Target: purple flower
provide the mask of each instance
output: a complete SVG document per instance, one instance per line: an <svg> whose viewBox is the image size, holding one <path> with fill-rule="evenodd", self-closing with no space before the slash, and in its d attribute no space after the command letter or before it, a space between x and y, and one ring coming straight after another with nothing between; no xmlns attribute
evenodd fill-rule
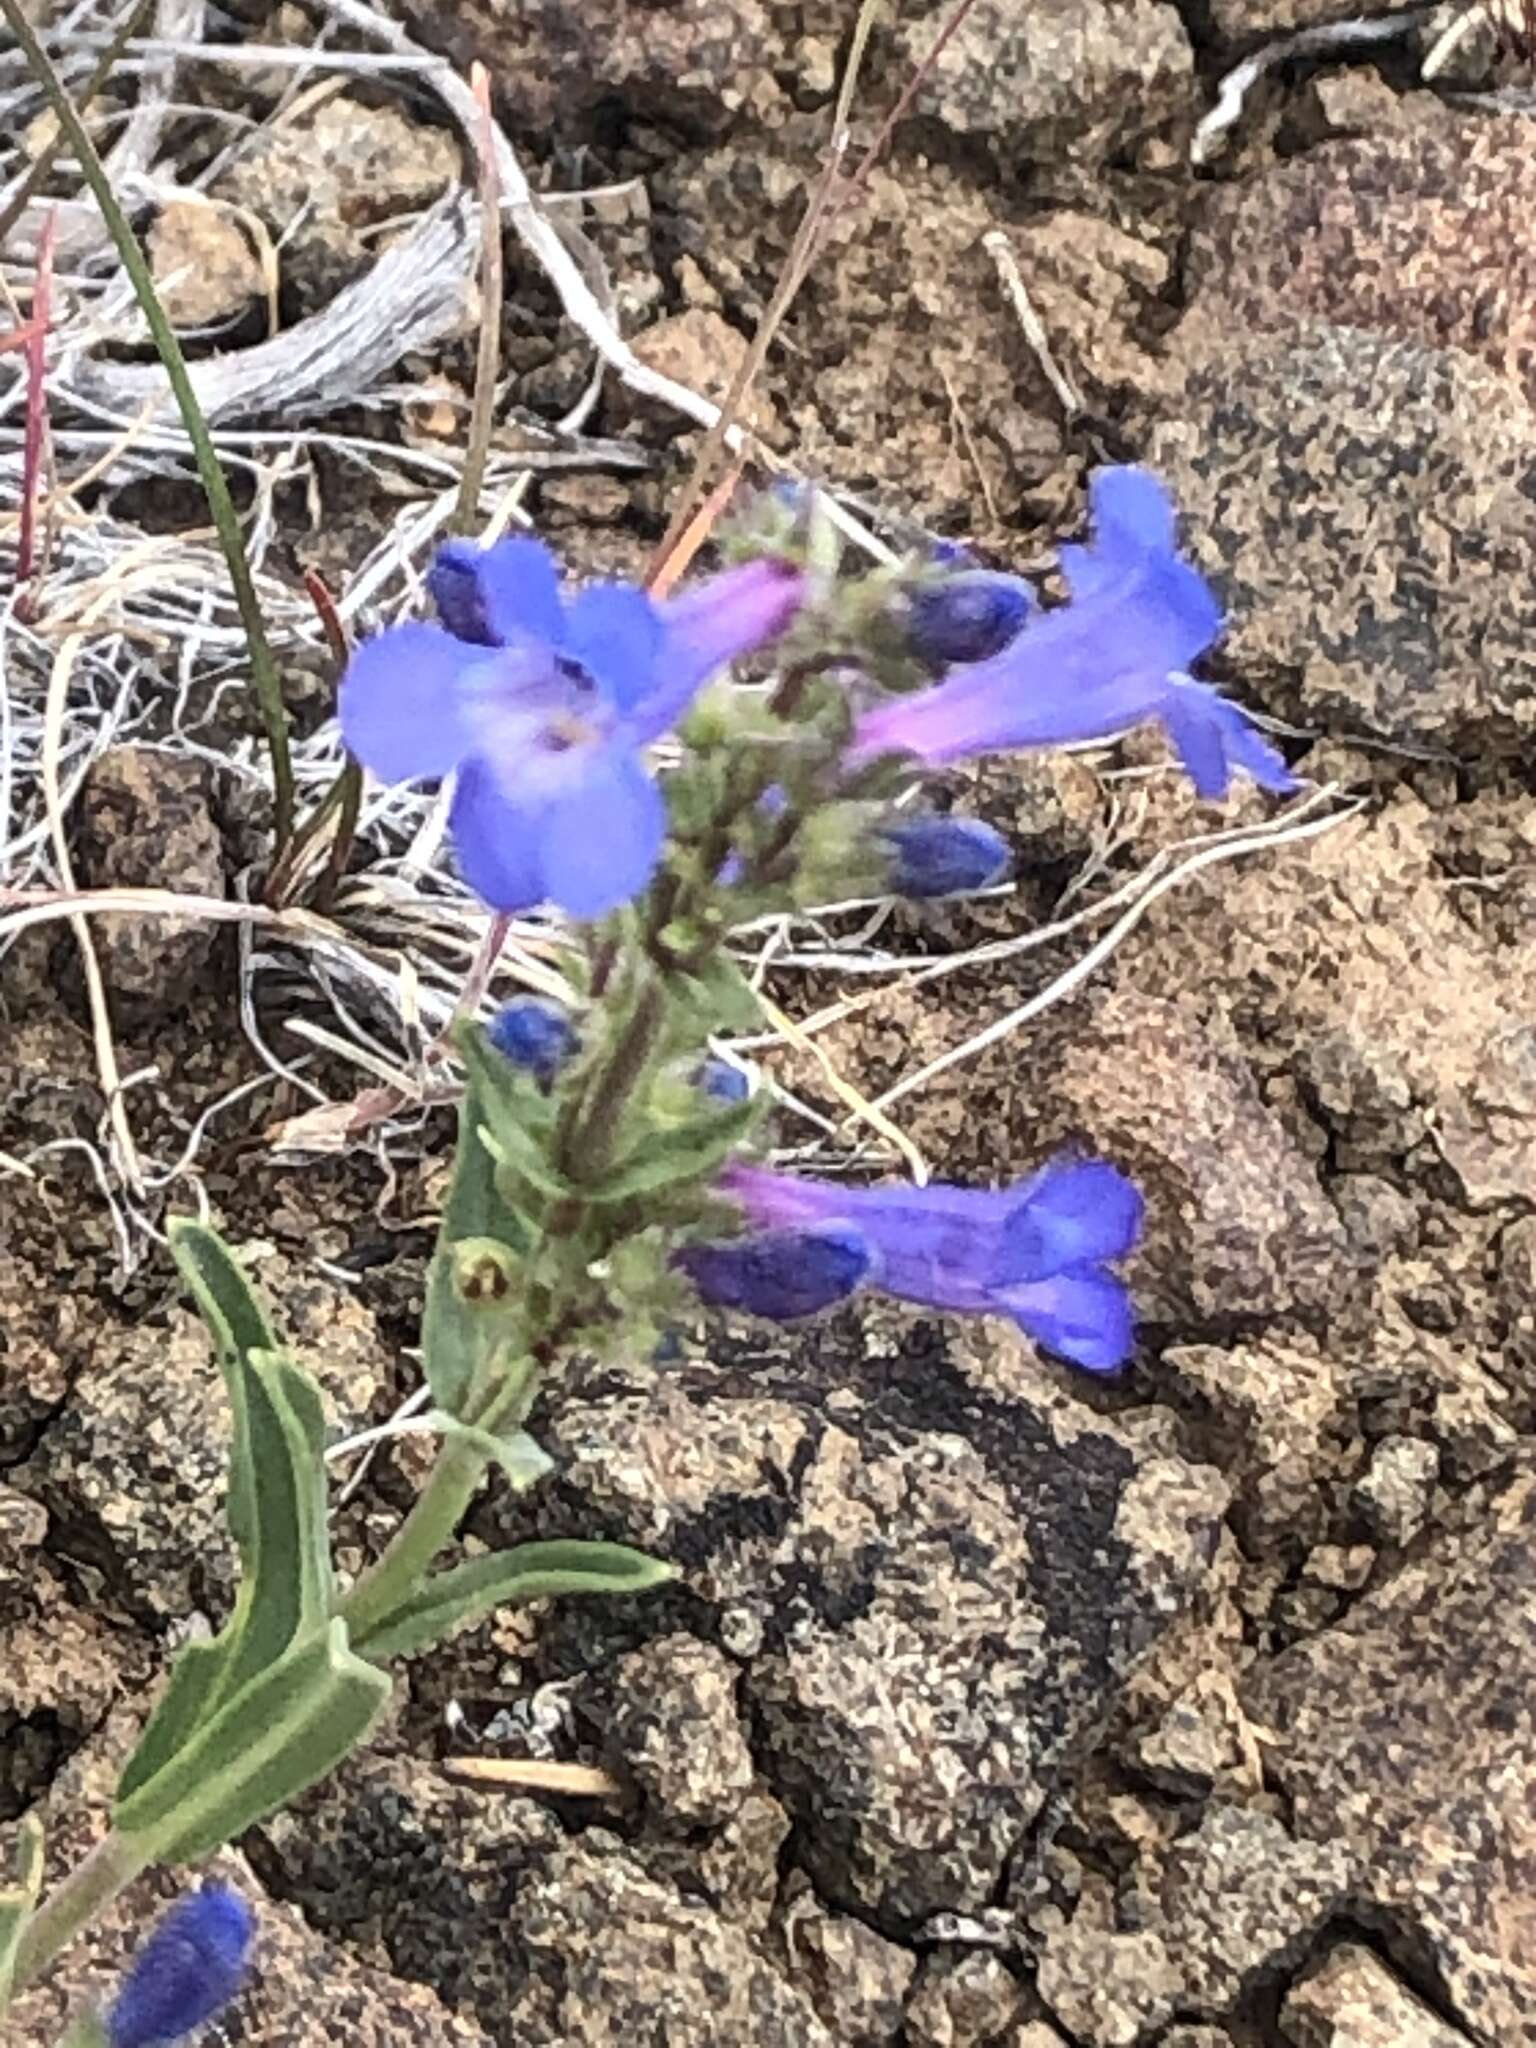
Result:
<svg viewBox="0 0 1536 2048"><path fill-rule="evenodd" d="M857 1229L834 1224L773 1229L729 1241L684 1246L675 1255L675 1264L686 1272L704 1301L779 1321L788 1321L814 1314L851 1295L872 1273L876 1254Z"/></svg>
<svg viewBox="0 0 1536 2048"><path fill-rule="evenodd" d="M183 2040L235 1998L247 1971L254 1932L254 1918L242 1895L227 1885L212 1882L178 1900L161 1919L135 1957L106 2021L108 2048L160 2048Z"/></svg>
<svg viewBox="0 0 1536 2048"><path fill-rule="evenodd" d="M923 900L974 892L988 887L1005 877L1011 858L1007 842L991 826L970 818L929 816L888 823L880 828L879 836L890 853L890 869L886 886L892 895Z"/></svg>
<svg viewBox="0 0 1536 2048"><path fill-rule="evenodd" d="M644 748L674 724L715 671L782 632L800 605L802 579L784 564L760 559L724 573L661 605L630 584L600 582L564 601L553 556L540 542L514 537L483 551L455 541L441 551L429 581L445 625L414 623L393 627L358 648L341 683L342 734L355 757L385 781L437 778L458 770L451 822L463 873L493 909L513 913L549 900L582 920L598 917L639 894L655 869L666 829L665 802L643 759Z"/></svg>
<svg viewBox="0 0 1536 2048"><path fill-rule="evenodd" d="M1001 652L1016 637L1035 607L1034 593L1022 578L975 570L916 586L906 597L903 623L908 647L919 660L935 669L984 660Z"/></svg>
<svg viewBox="0 0 1536 2048"><path fill-rule="evenodd" d="M1174 505L1158 479L1138 467L1100 469L1091 485L1094 541L1060 549L1071 602L1035 616L1001 654L955 671L929 691L879 704L857 721L850 756L853 765L889 753L907 753L932 767L994 750L1039 747L1111 737L1151 718L1162 722L1202 798L1220 798L1239 768L1269 790L1284 793L1295 783L1280 754L1254 729L1241 709L1186 672L1217 638L1223 621L1216 599L1201 575L1176 552Z"/></svg>
<svg viewBox="0 0 1536 2048"><path fill-rule="evenodd" d="M992 1192L944 1186L855 1189L738 1164L728 1167L717 1182L719 1191L738 1203L755 1229L782 1238L793 1232L831 1228L854 1232L871 1253L870 1283L903 1300L952 1312L1008 1314L1039 1345L1093 1372L1113 1371L1129 1357L1135 1333L1128 1291L1106 1264L1131 1252L1140 1236L1144 1203L1134 1183L1108 1163L1061 1157L1018 1187Z"/></svg>

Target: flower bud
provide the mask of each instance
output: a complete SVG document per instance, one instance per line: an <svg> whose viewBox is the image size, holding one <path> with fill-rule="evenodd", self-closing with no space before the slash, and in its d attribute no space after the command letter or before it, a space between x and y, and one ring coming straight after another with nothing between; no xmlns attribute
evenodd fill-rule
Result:
<svg viewBox="0 0 1536 2048"><path fill-rule="evenodd" d="M494 1310L511 1300L520 1280L520 1267L510 1249L492 1238L466 1237L456 1241L449 1247L454 1291L461 1303L473 1310Z"/></svg>
<svg viewBox="0 0 1536 2048"><path fill-rule="evenodd" d="M254 1932L254 1916L242 1896L226 1884L210 1883L183 1897L164 1915L136 1955L106 2021L108 2048L164 2048L184 2040L234 1999L246 1975Z"/></svg>
<svg viewBox="0 0 1536 2048"><path fill-rule="evenodd" d="M987 888L1005 877L1012 861L1007 842L989 826L975 819L931 816L885 825L879 834L891 854L887 887L892 895L922 900L971 893Z"/></svg>
<svg viewBox="0 0 1536 2048"><path fill-rule="evenodd" d="M551 1086L559 1071L579 1050L579 1037L566 1011L559 1005L544 998L531 996L514 998L499 1009L486 1029L491 1044L511 1063L530 1072L544 1088Z"/></svg>
<svg viewBox="0 0 1536 2048"><path fill-rule="evenodd" d="M814 1314L849 1296L870 1276L875 1261L869 1244L857 1231L836 1225L775 1230L734 1240L684 1246L676 1255L676 1263L685 1271L705 1303L785 1322Z"/></svg>
<svg viewBox="0 0 1536 2048"><path fill-rule="evenodd" d="M450 541L442 546L427 577L427 586L443 626L458 639L474 644L492 646L499 644L488 620L480 570L485 552L465 541Z"/></svg>
<svg viewBox="0 0 1536 2048"><path fill-rule="evenodd" d="M1031 587L1020 578L974 570L910 588L906 597L905 636L912 654L934 670L984 661L1001 652L1019 633L1035 604Z"/></svg>
<svg viewBox="0 0 1536 2048"><path fill-rule="evenodd" d="M724 1104L735 1104L747 1101L752 1093L751 1077L743 1068L712 1054L698 1065L693 1078L695 1087L711 1098Z"/></svg>

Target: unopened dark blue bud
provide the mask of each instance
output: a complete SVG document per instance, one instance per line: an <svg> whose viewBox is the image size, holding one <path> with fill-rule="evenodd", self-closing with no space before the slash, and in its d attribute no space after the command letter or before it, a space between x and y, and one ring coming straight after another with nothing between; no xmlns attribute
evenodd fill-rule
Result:
<svg viewBox="0 0 1536 2048"><path fill-rule="evenodd" d="M464 541L447 542L439 551L426 582L444 628L460 640L480 645L499 645L488 619L484 593L479 570L484 558L483 551Z"/></svg>
<svg viewBox="0 0 1536 2048"><path fill-rule="evenodd" d="M1001 652L1019 634L1035 604L1032 589L1023 579L980 571L955 575L910 589L906 598L905 633L912 654L935 670L983 661Z"/></svg>
<svg viewBox="0 0 1536 2048"><path fill-rule="evenodd" d="M852 1294L871 1275L875 1258L867 1241L856 1230L830 1225L769 1231L732 1241L685 1246L676 1254L676 1263L686 1272L704 1301L781 1322L815 1314Z"/></svg>
<svg viewBox="0 0 1536 2048"><path fill-rule="evenodd" d="M1012 859L1006 842L993 828L975 819L948 817L923 817L882 827L880 836L890 850L891 862L887 883L890 894L917 899L930 899L976 892L995 884L1007 874Z"/></svg>
<svg viewBox="0 0 1536 2048"><path fill-rule="evenodd" d="M752 1091L751 1077L741 1068L717 1056L710 1056L700 1063L694 1077L695 1085L704 1093L713 1099L726 1104L740 1103L748 1100Z"/></svg>
<svg viewBox="0 0 1536 2048"><path fill-rule="evenodd" d="M236 1996L248 1970L255 1920L242 1895L227 1885L212 1882L181 1898L162 1918L135 1957L106 2022L108 2048L163 2048L181 2042L210 2020Z"/></svg>
<svg viewBox="0 0 1536 2048"><path fill-rule="evenodd" d="M531 1072L542 1086L549 1087L561 1068L579 1050L579 1037L564 1008L544 998L530 996L511 999L494 1015L486 1031L492 1045L513 1064Z"/></svg>

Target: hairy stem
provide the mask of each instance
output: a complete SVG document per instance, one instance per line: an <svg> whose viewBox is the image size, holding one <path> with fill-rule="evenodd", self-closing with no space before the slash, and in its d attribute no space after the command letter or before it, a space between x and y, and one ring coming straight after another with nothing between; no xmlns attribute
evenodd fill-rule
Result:
<svg viewBox="0 0 1536 2048"><path fill-rule="evenodd" d="M35 1977L146 1868L152 1858L133 1837L110 1831L50 1894L28 1924L18 1947L14 1985L18 1990Z"/></svg>
<svg viewBox="0 0 1536 2048"><path fill-rule="evenodd" d="M647 976L607 1062L589 1086L559 1162L568 1177L579 1185L598 1180L610 1162L624 1109L646 1074L656 1050L665 1016L665 1004L660 984L653 976Z"/></svg>
<svg viewBox="0 0 1536 2048"><path fill-rule="evenodd" d="M189 440L229 572L248 647L252 680L266 733L273 774L276 852L280 855L291 833L294 813L294 790L286 711L245 550L239 520L176 335L160 301L145 254L112 190L108 173L58 73L18 0L0 0L0 14L21 48L50 105L91 190L132 285L168 377Z"/></svg>
<svg viewBox="0 0 1536 2048"><path fill-rule="evenodd" d="M355 1647L365 1650L367 1635L417 1589L464 1515L489 1463L486 1453L460 1438L446 1442L422 1491L377 1561L362 1574L339 1607Z"/></svg>

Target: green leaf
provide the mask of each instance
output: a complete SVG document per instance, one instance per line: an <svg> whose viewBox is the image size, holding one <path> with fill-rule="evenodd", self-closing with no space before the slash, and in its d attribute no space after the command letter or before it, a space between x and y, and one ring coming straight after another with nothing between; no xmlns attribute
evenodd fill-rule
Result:
<svg viewBox="0 0 1536 2048"><path fill-rule="evenodd" d="M113 1819L118 1831L142 1839L152 1860L171 1864L196 1862L293 1799L334 1769L371 1730L390 1694L390 1677L351 1651L345 1622L339 1618L297 1644L232 1698L140 1789L119 1801Z"/></svg>
<svg viewBox="0 0 1536 2048"><path fill-rule="evenodd" d="M425 1419L444 1435L472 1444L500 1467L516 1490L526 1490L554 1469L554 1461L526 1431L518 1429L505 1435L466 1423L440 1409L432 1409Z"/></svg>
<svg viewBox="0 0 1536 2048"><path fill-rule="evenodd" d="M717 950L689 977L674 976L668 983L668 1001L673 1014L668 1023L682 1044L696 1044L703 1035L729 1036L747 1032L761 1024L762 1019L756 993L734 960L722 950Z"/></svg>
<svg viewBox="0 0 1536 2048"><path fill-rule="evenodd" d="M33 1816L20 1823L16 1883L0 1890L0 2012L4 2009L11 1990L19 1945L40 1893L44 1866L44 1837L41 1823Z"/></svg>
<svg viewBox="0 0 1536 2048"><path fill-rule="evenodd" d="M532 1543L469 1561L435 1576L374 1627L359 1647L375 1658L411 1655L440 1641L461 1626L481 1620L500 1607L558 1595L641 1592L674 1578L675 1568L624 1545L594 1541L558 1540Z"/></svg>
<svg viewBox="0 0 1536 2048"><path fill-rule="evenodd" d="M748 1137L763 1111L761 1099L726 1106L674 1130L648 1133L627 1157L619 1161L599 1185L589 1191L589 1200L608 1205L663 1189L683 1181L709 1179L729 1155Z"/></svg>
<svg viewBox="0 0 1536 2048"><path fill-rule="evenodd" d="M189 1644L177 1655L167 1687L122 1777L118 1797L129 1798L166 1766L196 1729L249 1681L280 1658L298 1636L313 1631L330 1611L333 1589L327 1520L323 1406L318 1388L307 1373L273 1349L275 1339L235 1259L213 1231L181 1221L171 1226L172 1247L217 1345L234 1418L227 1513L240 1556L241 1580L230 1619L214 1640Z"/></svg>
<svg viewBox="0 0 1536 2048"><path fill-rule="evenodd" d="M498 1157L484 1142L491 1091L502 1080L490 1060L511 1074L510 1064L494 1055L477 1029L471 1027L458 1034L466 1068L466 1092L460 1109L458 1142L451 1183L429 1272L421 1336L425 1374L439 1406L455 1414L466 1404L486 1357L487 1340L496 1341L483 1310L465 1303L457 1290L451 1246L465 1239L490 1239L522 1257L532 1244L529 1224L503 1195L498 1184Z"/></svg>
<svg viewBox="0 0 1536 2048"><path fill-rule="evenodd" d="M221 1237L207 1226L179 1218L169 1225L170 1246L177 1264L214 1341L216 1353L229 1378L227 1361L252 1352L275 1353L280 1348L243 1270ZM230 1383L235 1429L226 1513L233 1538L243 1552L254 1525L251 1471L242 1391Z"/></svg>

